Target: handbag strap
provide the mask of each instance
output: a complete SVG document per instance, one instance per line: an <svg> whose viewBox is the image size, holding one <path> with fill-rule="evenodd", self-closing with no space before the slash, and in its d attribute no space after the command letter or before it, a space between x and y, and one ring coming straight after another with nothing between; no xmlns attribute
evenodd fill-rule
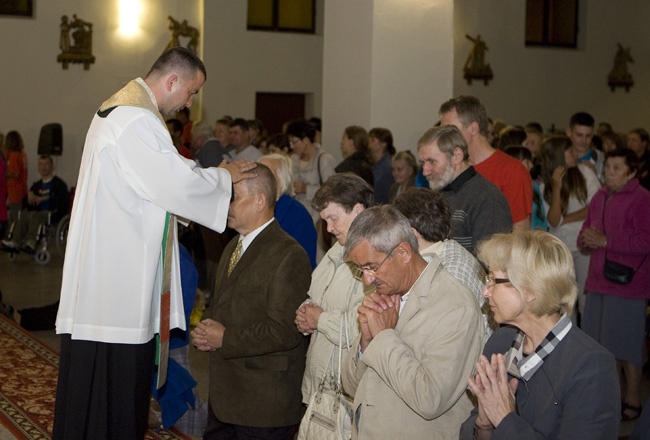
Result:
<svg viewBox="0 0 650 440"><path fill-rule="evenodd" d="M327 373L332 365L334 357L334 355L335 347L332 347L328 361L322 375L321 379L319 383L319 392L322 392L324 389Z"/></svg>
<svg viewBox="0 0 650 440"><path fill-rule="evenodd" d="M350 347L347 314L342 310L339 328L338 360L338 367L335 387L336 387L335 391L338 395L342 393L341 376L342 354L343 350L343 336L345 333L346 347ZM319 390L321 393L324 389L327 373L332 365L334 360L334 354L337 347L332 347L328 362L323 372L319 385Z"/></svg>
<svg viewBox="0 0 650 440"><path fill-rule="evenodd" d="M318 154L317 161L317 168L319 179L319 184L322 185L323 183L321 171L320 166L321 158L324 153L322 152Z"/></svg>
<svg viewBox="0 0 650 440"><path fill-rule="evenodd" d="M342 345L343 341L343 335L345 332L346 350L350 348L349 328L347 314L349 310L352 296L352 290L358 286L355 279L350 285L347 292L348 302L346 309L341 311L341 315L339 323L338 365L336 386L336 391L338 395L342 392L341 379L341 375L342 353L343 349ZM333 360L336 347L332 347L328 362L323 372L319 385L319 391L323 391L327 373L331 366L333 366ZM321 300L321 304L324 300L324 297L329 289L329 283L325 290L324 294ZM314 336L314 338L320 337L319 336L318 332ZM329 281L331 285L333 279ZM344 261L342 264L345 265Z"/></svg>
<svg viewBox="0 0 650 440"><path fill-rule="evenodd" d="M336 390L337 394L342 394L341 377L341 369L342 359L343 345L342 347L343 339L343 334L345 331L346 343L346 347L349 347L350 345L349 341L348 324L346 311L342 311L341 315L340 324L339 334L338 357L338 370L337 375Z"/></svg>

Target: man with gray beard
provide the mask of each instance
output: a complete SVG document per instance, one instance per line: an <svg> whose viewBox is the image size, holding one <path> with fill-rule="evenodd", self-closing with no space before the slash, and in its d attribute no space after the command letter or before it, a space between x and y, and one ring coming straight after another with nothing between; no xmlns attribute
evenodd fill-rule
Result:
<svg viewBox="0 0 650 440"><path fill-rule="evenodd" d="M468 146L462 134L455 126L447 125L428 129L418 141L418 156L423 165L423 173L429 182L430 188L441 191L449 203L452 215L452 226L451 237L475 255L475 248L481 240L489 238L492 234L500 232L510 232L512 225L509 205L503 193L493 184L480 175L469 162Z"/></svg>

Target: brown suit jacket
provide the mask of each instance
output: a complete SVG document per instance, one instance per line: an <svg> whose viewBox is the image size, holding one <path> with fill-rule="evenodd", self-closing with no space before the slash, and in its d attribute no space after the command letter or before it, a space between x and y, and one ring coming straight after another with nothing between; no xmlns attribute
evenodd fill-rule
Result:
<svg viewBox="0 0 650 440"><path fill-rule="evenodd" d="M300 245L280 228L275 219L251 243L229 277L227 273L228 263L239 238L235 237L226 247L218 267L215 292L205 316L221 322L226 328L222 348L210 353L210 403L216 417L222 422L250 427L272 427L289 426L299 423L302 414L301 399L301 385L305 364L305 357L308 341L297 329L294 323L295 311L306 298L310 283L311 268L308 256Z"/></svg>

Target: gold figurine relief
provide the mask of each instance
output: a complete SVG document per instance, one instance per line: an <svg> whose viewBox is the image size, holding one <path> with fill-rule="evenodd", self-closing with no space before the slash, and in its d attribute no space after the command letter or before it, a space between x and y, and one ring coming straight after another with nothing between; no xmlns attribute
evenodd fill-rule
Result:
<svg viewBox="0 0 650 440"><path fill-rule="evenodd" d="M625 48L618 42L618 50L615 56L614 65L608 76L608 84L613 92L618 87L624 87L627 93L632 86L634 83L632 75L628 71L627 63L635 63L630 53L630 47Z"/></svg>
<svg viewBox="0 0 650 440"><path fill-rule="evenodd" d="M67 69L69 63L83 63L85 70L89 70L90 64L95 63L95 58L92 54L92 23L85 21L73 13L71 22L66 14L61 17L60 32L60 45L61 53L57 56L57 61L62 63L62 68Z"/></svg>
<svg viewBox="0 0 650 440"><path fill-rule="evenodd" d="M480 35L474 38L467 34L465 37L473 43L472 49L463 67L464 77L470 86L472 84L472 80L483 80L485 85L494 77L489 63L486 64L485 59L485 53L488 49L487 45Z"/></svg>
<svg viewBox="0 0 650 440"><path fill-rule="evenodd" d="M172 17L168 15L168 28L171 33L171 39L163 52L164 52L172 48L181 46L179 37L188 37L187 49L196 55L199 37L200 36L198 29L189 25L186 19L181 22L176 20Z"/></svg>

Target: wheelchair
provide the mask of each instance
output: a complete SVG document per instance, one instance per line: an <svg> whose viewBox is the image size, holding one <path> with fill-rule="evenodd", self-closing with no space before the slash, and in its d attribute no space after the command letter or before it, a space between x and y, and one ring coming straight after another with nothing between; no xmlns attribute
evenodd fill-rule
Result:
<svg viewBox="0 0 650 440"><path fill-rule="evenodd" d="M64 215L57 224L52 222L52 214L48 213L46 222L40 224L37 232L35 248L33 252L24 249L3 247L2 250L9 253L9 257L10 261L15 261L19 253L23 253L33 254L35 261L39 264L44 265L48 264L51 260L52 255L50 249L53 245L62 257L65 255L65 251L70 220L70 214ZM10 226L7 237L9 239L13 238L14 229L17 223L13 222Z"/></svg>

